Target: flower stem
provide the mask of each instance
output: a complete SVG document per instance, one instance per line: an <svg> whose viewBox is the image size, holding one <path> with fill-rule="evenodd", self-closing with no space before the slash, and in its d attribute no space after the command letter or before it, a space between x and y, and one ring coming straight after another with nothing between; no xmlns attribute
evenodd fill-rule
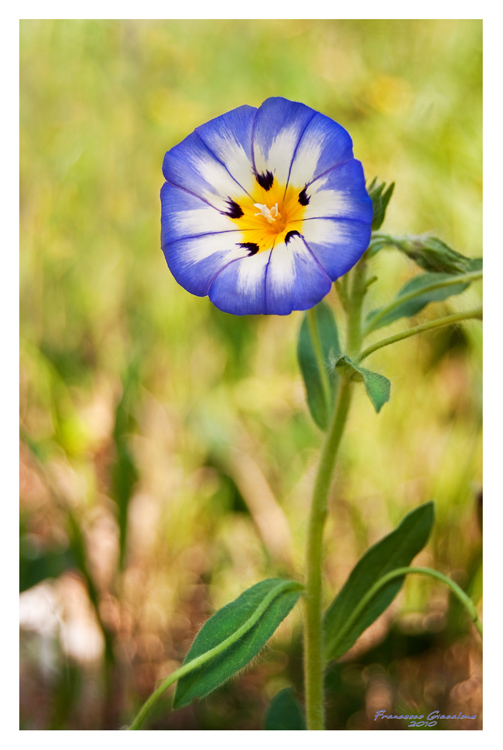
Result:
<svg viewBox="0 0 503 750"><path fill-rule="evenodd" d="M324 712L324 671L322 566L323 562L323 535L328 509L328 499L337 455L350 407L352 391L352 382L342 375L338 387L335 407L320 459L313 492L308 531L306 558L305 623L304 670L307 729L312 730L321 730L325 729ZM361 323L363 299L366 291L366 263L362 259L353 270L353 281L348 309L347 340L346 344L348 352L353 355L359 352L361 345Z"/></svg>
<svg viewBox="0 0 503 750"><path fill-rule="evenodd" d="M358 360L358 363L377 350L384 347L409 337L426 331L456 323L470 319L482 319L482 306L468 311L453 314L430 321L424 323L385 339L379 341L370 346L362 352Z"/></svg>
<svg viewBox="0 0 503 750"><path fill-rule="evenodd" d="M363 302L367 289L367 281L366 276L367 264L362 258L353 271L353 283L351 291L350 304L348 314L346 352L352 360L359 354L362 342L362 314Z"/></svg>
<svg viewBox="0 0 503 750"><path fill-rule="evenodd" d="M324 730L324 690L323 685L324 671L322 609L322 547L324 527L328 510L328 497L337 454L349 410L351 398L351 384L347 379L343 379L339 386L336 404L331 425L326 438L319 465L313 495L308 532L306 564L305 617L305 639L304 658L306 710L307 728L311 730Z"/></svg>

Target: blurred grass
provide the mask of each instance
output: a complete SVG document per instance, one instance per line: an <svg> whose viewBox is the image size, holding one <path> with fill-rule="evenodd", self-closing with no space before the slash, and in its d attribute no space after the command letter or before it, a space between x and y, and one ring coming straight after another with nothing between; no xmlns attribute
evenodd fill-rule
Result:
<svg viewBox="0 0 503 750"><path fill-rule="evenodd" d="M268 574L300 573L306 518L320 435L308 418L296 356L296 339L302 316L233 318L181 289L169 274L160 249L160 190L162 155L198 125L241 104L259 105L268 96L279 95L302 102L334 118L348 129L367 176L397 181L384 229L398 234L431 230L467 256L481 256L481 106L482 24L478 21L22 21L20 27L21 83L21 478L22 540L32 559L69 560L68 518L77 519L87 551L86 564L95 588L96 612L86 610L84 579L67 570L52 585L61 608L56 626L25 628L22 643L22 726L26 728L96 728L123 724L160 677L175 668L207 615ZM327 537L328 592L341 585L358 556L414 506L433 497L437 505L437 530L421 561L454 576L480 599L480 537L475 500L481 478L481 335L477 322L452 332L444 331L379 351L369 363L393 381L392 400L377 418L361 393L356 400L340 463ZM437 669L444 674L443 693L428 694L428 675L420 675L407 645L384 676L394 697L401 695L396 666L407 657L415 686L408 699L447 709L469 690L480 700L478 644L460 640L459 660L447 658L452 638L467 638L463 617L449 618L448 600L420 578L411 581L392 612L416 619L414 633L441 651ZM198 706L158 720L173 728L257 728L268 696L284 685L283 667L300 687L299 611L280 630L267 657L242 677L242 700L230 686ZM103 684L99 653L86 659L71 645L70 624L97 630L100 622L107 640L113 635L116 660ZM415 270L392 252L377 256L372 304L383 304ZM357 698L333 719L338 728L365 728L371 678L351 683ZM464 309L479 292L475 288L442 307ZM466 648L476 648L464 672L448 667L466 659ZM341 313L332 292L328 301Z"/></svg>

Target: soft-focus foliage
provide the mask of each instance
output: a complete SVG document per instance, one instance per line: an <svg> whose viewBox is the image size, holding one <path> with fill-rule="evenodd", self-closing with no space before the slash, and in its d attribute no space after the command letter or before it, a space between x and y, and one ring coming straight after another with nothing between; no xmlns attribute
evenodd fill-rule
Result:
<svg viewBox="0 0 503 750"><path fill-rule="evenodd" d="M219 608L262 579L300 573L313 472L322 435L310 420L295 353L301 315L233 318L179 288L168 271L160 247L161 164L165 152L203 122L242 104L256 105L278 94L327 114L348 129L367 176L397 183L382 231L398 234L432 232L468 257L481 256L481 21L22 21L21 26L21 525L24 586L21 608L21 718L23 728L117 728L127 722L158 680L181 664L200 625ZM385 348L364 363L393 381L391 400L377 417L362 388L355 399L336 477L333 506L338 518L327 529L327 605L367 546L391 531L409 510L434 497L437 517L433 538L417 561L453 576L479 602L481 594L480 559L481 536L476 499L481 479L480 396L480 325L472 323ZM430 581L414 578L343 663L334 665L328 674L329 728L371 728L374 710L409 708L480 713L480 648L458 606ZM285 621L253 667L197 705L153 717L158 728L260 728L269 699L290 682L301 695L299 608ZM372 261L379 279L369 292L369 309L387 304L416 270L403 254L386 249ZM419 312L418 320L470 306L480 291L475 287ZM333 291L326 300L340 317L339 304Z"/></svg>

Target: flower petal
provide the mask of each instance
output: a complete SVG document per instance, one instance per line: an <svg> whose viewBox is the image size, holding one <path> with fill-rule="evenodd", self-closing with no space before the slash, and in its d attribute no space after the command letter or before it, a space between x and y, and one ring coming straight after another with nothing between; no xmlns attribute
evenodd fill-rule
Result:
<svg viewBox="0 0 503 750"><path fill-rule="evenodd" d="M236 227L232 219L216 210L201 199L186 191L169 183L165 183L161 190L161 243L163 250L169 244L181 239L209 234L236 231Z"/></svg>
<svg viewBox="0 0 503 750"><path fill-rule="evenodd" d="M360 258L370 242L371 229L370 224L352 220L319 218L303 223L303 235L308 246L330 278L334 281L349 271Z"/></svg>
<svg viewBox="0 0 503 750"><path fill-rule="evenodd" d="M229 138L219 141L214 138L214 152L207 144L212 143L210 136L218 126L207 122L208 130L201 129L201 136L197 130L188 136L179 144L166 153L163 164L163 173L166 180L170 183L191 192L222 212L229 212L228 201L246 193L246 188L233 178L226 164L237 167L240 177L244 177L243 169L244 159L237 146L240 133L246 132L246 126L241 122L248 119L250 133L251 127L250 108L246 108L247 112L243 113L244 117L237 115L229 118L232 112L216 120L224 120L229 117L228 133L230 133L232 125L240 124L241 131L236 132L235 147L229 146ZM252 184L252 169L250 164L248 176L248 185ZM219 160L218 154L226 160Z"/></svg>
<svg viewBox="0 0 503 750"><path fill-rule="evenodd" d="M229 264L214 278L209 290L209 297L215 306L224 311L235 315L258 314L266 314L265 281L267 268L272 251L264 251Z"/></svg>
<svg viewBox="0 0 503 750"><path fill-rule="evenodd" d="M334 281L352 268L368 246L370 240L373 209L371 200L366 191L362 164L355 159L351 159L336 166L309 185L304 192L307 203L300 230L310 249L330 278Z"/></svg>
<svg viewBox="0 0 503 750"><path fill-rule="evenodd" d="M291 170L289 183L293 185L305 186L333 167L343 162L353 158L352 141L347 131L339 124L321 113L317 112L309 122L302 135L296 151Z"/></svg>
<svg viewBox="0 0 503 750"><path fill-rule="evenodd" d="M332 169L307 187L304 192L308 201L304 215L304 220L319 218L342 218L371 223L373 210L371 200L366 190L363 169L361 163L355 159L351 159Z"/></svg>
<svg viewBox="0 0 503 750"><path fill-rule="evenodd" d="M244 191L249 192L254 188L254 176L252 162L252 127L257 109L247 105L243 105L199 127L195 130L206 146L226 168L231 176L241 185Z"/></svg>
<svg viewBox="0 0 503 750"><path fill-rule="evenodd" d="M247 247L240 244L241 232L236 231L232 233L218 233L178 240L162 247L169 268L178 283L191 293L198 296L203 296L207 295L213 280L227 265L241 258L247 257L250 251Z"/></svg>
<svg viewBox="0 0 503 750"><path fill-rule="evenodd" d="M260 107L257 112L253 129L252 145L254 166L258 175L258 181L267 181L269 175L281 183L286 184L298 144L306 127L317 112L302 104L289 101L280 97L268 98Z"/></svg>
<svg viewBox="0 0 503 750"><path fill-rule="evenodd" d="M332 282L317 260L311 252L300 235L294 235L287 242L275 246L272 252L266 278L266 310L267 314L288 315L294 310L305 310L311 308L323 299L330 290Z"/></svg>

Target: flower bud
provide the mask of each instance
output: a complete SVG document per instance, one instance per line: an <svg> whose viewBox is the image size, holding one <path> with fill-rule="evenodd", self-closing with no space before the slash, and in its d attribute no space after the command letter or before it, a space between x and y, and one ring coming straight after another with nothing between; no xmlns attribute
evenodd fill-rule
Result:
<svg viewBox="0 0 503 750"><path fill-rule="evenodd" d="M374 231L380 228L384 221L387 207L391 198L395 185L394 181L386 189L386 183L377 184L377 177L375 177L370 184L367 189L369 195L372 200L373 208L372 230Z"/></svg>
<svg viewBox="0 0 503 750"><path fill-rule="evenodd" d="M396 240L396 247L402 251L418 265L425 270L431 272L438 272L455 274L460 273L466 273L474 270L473 264L473 260L466 257L451 248L445 243L438 238L425 236L411 236Z"/></svg>

